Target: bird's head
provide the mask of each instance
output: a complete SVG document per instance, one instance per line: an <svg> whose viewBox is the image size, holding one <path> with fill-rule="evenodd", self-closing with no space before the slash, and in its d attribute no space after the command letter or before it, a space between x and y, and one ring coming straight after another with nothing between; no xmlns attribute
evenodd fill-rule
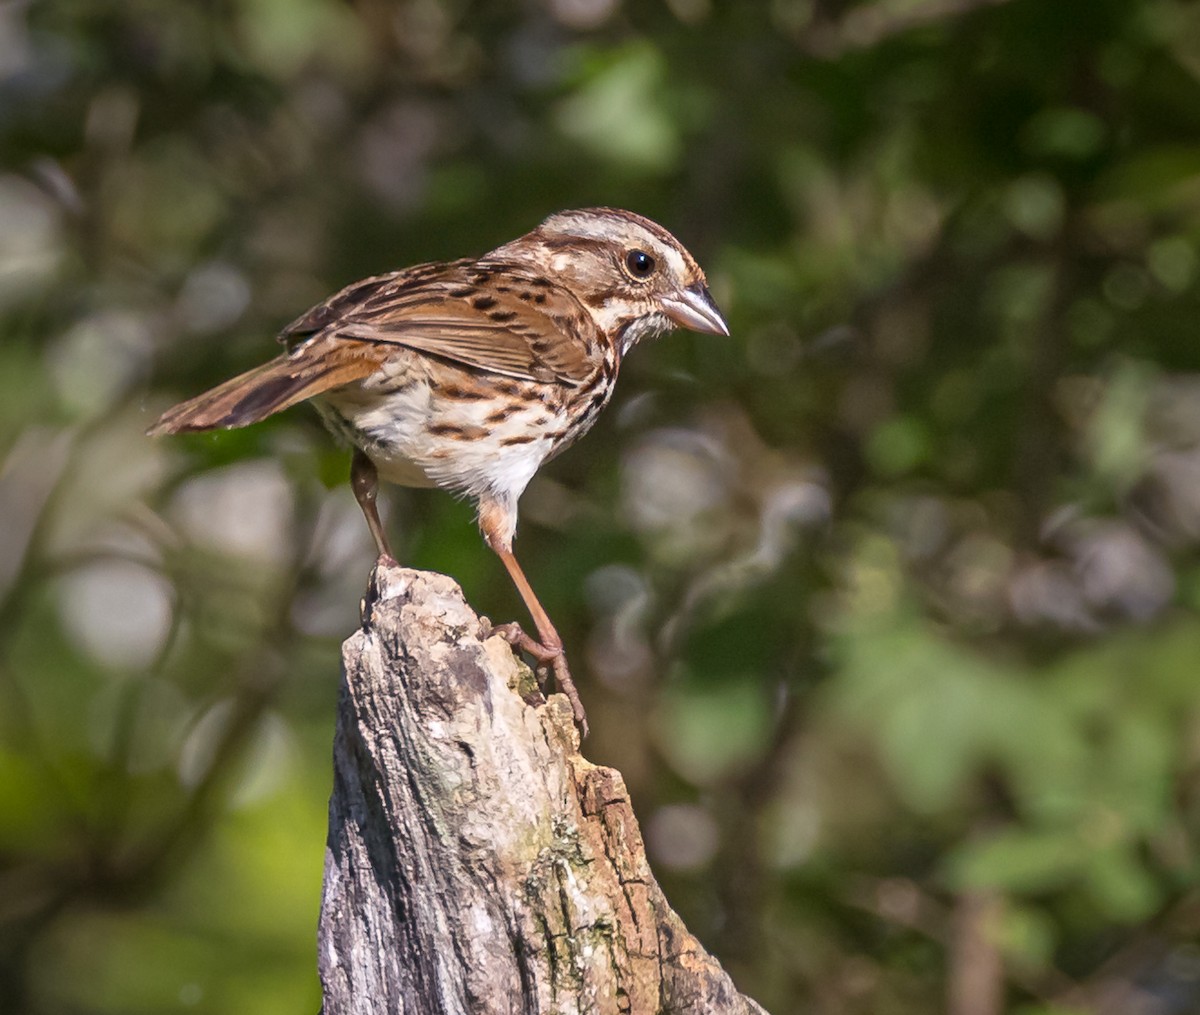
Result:
<svg viewBox="0 0 1200 1015"><path fill-rule="evenodd" d="M708 289L704 272L680 242L662 226L631 212L606 207L556 212L531 233L493 253L500 254L517 245L535 252L553 278L560 280L581 301L605 333L617 336L622 353L643 337L651 337L676 326L707 333L729 335L729 328Z"/></svg>

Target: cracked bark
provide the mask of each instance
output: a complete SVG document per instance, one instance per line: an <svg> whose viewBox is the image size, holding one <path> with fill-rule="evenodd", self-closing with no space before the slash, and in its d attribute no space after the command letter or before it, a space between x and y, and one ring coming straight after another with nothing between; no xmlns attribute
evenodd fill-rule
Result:
<svg viewBox="0 0 1200 1015"><path fill-rule="evenodd" d="M373 573L364 604L362 629L346 641L334 750L334 776L318 942L325 1015L461 1015L584 1013L765 1015L761 1007L742 995L669 907L650 871L623 779L617 771L592 765L580 756L569 708L560 694L543 703L506 641L487 632L449 577L380 564Z"/></svg>

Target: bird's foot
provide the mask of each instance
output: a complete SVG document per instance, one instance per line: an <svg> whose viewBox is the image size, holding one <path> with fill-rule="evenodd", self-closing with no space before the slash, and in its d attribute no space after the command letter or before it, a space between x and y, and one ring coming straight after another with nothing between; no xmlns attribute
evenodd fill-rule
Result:
<svg viewBox="0 0 1200 1015"><path fill-rule="evenodd" d="M571 676L562 645L548 646L530 636L516 622L493 626L493 633L498 634L516 648L527 653L540 663L548 663L552 668L557 686L566 696L571 705L574 719L579 728L582 739L586 738L589 730L585 711L577 689ZM539 666L538 673L540 682L543 668Z"/></svg>

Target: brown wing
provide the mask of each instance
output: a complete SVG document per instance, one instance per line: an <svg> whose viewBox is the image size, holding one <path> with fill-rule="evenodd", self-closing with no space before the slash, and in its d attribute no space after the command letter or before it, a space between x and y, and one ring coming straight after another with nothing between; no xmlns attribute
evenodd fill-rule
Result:
<svg viewBox="0 0 1200 1015"><path fill-rule="evenodd" d="M415 290L444 271L456 271L472 262L464 260L450 263L432 262L385 274L371 277L352 283L306 312L282 330L277 340L291 348L309 337L350 316L370 304L371 300L385 293Z"/></svg>
<svg viewBox="0 0 1200 1015"><path fill-rule="evenodd" d="M592 319L568 292L509 263L463 261L428 264L356 282L307 312L279 334L289 352L170 409L148 432L153 435L245 426L323 392L370 376L388 356L389 347L399 345L492 373L524 379L581 385L599 368L603 355Z"/></svg>
<svg viewBox="0 0 1200 1015"><path fill-rule="evenodd" d="M246 426L313 396L371 375L388 355L386 347L364 341L339 341L322 333L382 291L435 274L443 265L426 265L357 282L312 309L285 328L278 338L290 351L169 409L147 432L152 436L168 433L191 432Z"/></svg>
<svg viewBox="0 0 1200 1015"><path fill-rule="evenodd" d="M594 324L579 302L565 290L514 265L494 262L460 261L447 264L429 264L353 284L300 318L281 333L281 339L293 348L317 335L387 345L400 345L492 373L524 379L582 385L601 364L602 352Z"/></svg>
<svg viewBox="0 0 1200 1015"><path fill-rule="evenodd" d="M360 342L333 343L319 339L309 346L278 357L170 409L146 432L152 436L168 433L192 432L247 426L320 393L366 377L376 370L387 352L377 346Z"/></svg>

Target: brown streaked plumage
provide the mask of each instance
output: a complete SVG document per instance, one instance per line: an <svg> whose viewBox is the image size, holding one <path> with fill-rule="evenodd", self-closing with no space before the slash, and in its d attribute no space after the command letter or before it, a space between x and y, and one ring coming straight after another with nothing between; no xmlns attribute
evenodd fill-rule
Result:
<svg viewBox="0 0 1200 1015"><path fill-rule="evenodd" d="M678 241L661 226L631 212L600 208L553 214L535 230L477 259L425 264L356 282L304 314L280 333L287 352L167 411L148 432L153 435L245 426L304 400L312 400L330 428L355 447L350 480L381 555L392 556L375 505L378 477L404 485L437 486L475 499L484 540L500 557L530 611L540 638L535 641L514 624L499 629L511 642L552 667L585 733L585 714L567 666L561 640L512 554L518 498L540 465L585 434L609 400L623 355L638 341L678 326L727 336L728 327L708 292L704 273Z"/></svg>

